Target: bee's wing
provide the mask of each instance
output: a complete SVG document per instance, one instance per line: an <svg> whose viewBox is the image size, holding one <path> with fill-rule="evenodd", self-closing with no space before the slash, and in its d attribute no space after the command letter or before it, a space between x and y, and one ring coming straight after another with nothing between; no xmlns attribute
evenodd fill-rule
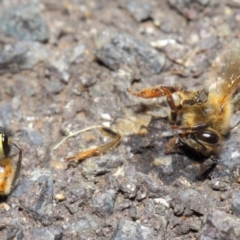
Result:
<svg viewBox="0 0 240 240"><path fill-rule="evenodd" d="M223 52L216 60L217 66L218 64L217 75L217 84L216 88L218 93L219 92L222 96L222 100L221 98L220 104L223 108L225 106L226 102L230 100L237 89L238 86L240 81L240 50L238 49L233 49Z"/></svg>

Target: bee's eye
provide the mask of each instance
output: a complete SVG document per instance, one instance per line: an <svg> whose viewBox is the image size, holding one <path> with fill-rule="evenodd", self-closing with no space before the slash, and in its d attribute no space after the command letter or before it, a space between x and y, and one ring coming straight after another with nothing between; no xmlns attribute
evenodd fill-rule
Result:
<svg viewBox="0 0 240 240"><path fill-rule="evenodd" d="M6 156L8 156L10 152L10 146L8 140L8 136L4 134L2 134L2 145L5 157Z"/></svg>
<svg viewBox="0 0 240 240"><path fill-rule="evenodd" d="M195 135L196 138L201 141L207 143L211 144L215 144L218 143L219 139L219 136L214 132L207 130L200 132L196 132Z"/></svg>

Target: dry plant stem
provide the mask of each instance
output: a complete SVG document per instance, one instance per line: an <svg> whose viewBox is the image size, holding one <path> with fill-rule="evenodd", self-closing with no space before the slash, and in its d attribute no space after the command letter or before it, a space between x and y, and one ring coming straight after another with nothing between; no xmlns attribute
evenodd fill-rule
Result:
<svg viewBox="0 0 240 240"><path fill-rule="evenodd" d="M88 131L92 129L100 128L103 126L99 125L96 125L98 126L93 126L86 128L82 129L71 134L70 134L64 138L56 145L54 145L56 146L52 149L55 150L63 144L67 139L77 135L80 133Z"/></svg>
<svg viewBox="0 0 240 240"><path fill-rule="evenodd" d="M93 127L86 128L75 132L69 135L60 141L54 148L54 150L55 150L69 138L75 136L80 133L88 131L92 129L98 129L105 135L106 135L112 139L112 140L106 143L99 146L88 149L80 152L66 159L68 161L80 161L90 157L102 155L111 150L119 144L121 139L121 135L108 128L101 126L91 126Z"/></svg>

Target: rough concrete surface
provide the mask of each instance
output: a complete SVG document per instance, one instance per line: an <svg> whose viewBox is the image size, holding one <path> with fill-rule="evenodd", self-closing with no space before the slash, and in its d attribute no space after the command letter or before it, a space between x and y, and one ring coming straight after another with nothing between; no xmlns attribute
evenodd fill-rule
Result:
<svg viewBox="0 0 240 240"><path fill-rule="evenodd" d="M240 162L239 141L240 127L236 125L225 140L216 166L208 175L202 178L198 177L200 159L186 152L165 155L165 146L174 133L169 127L167 103L164 98L145 100L134 97L127 92L128 87L134 90L157 85L175 85L192 90L207 87L217 79L218 73L213 67L214 59L224 51L233 48L240 49L240 0L161 0L22 0L18 1L0 0L0 125L9 128L13 134L13 139L23 150L23 161L20 176L10 195L1 199L0 239L64 240L75 239L121 240L176 239L240 239ZM78 163L65 161L66 157L72 156L81 150L105 142L105 137L97 130L87 131L69 139L56 150L52 149L65 136L78 130L97 125L103 125L121 133L122 139L120 145L103 155L90 158ZM237 123L240 115L239 97L237 93L234 97L234 111L230 121L232 126ZM18 151L13 146L11 155L14 163Z"/></svg>

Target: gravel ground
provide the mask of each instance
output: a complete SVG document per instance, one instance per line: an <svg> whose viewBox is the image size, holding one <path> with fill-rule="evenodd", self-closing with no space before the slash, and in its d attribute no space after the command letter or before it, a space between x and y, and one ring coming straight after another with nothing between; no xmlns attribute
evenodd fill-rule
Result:
<svg viewBox="0 0 240 240"><path fill-rule="evenodd" d="M188 154L165 155L165 145L173 134L166 119L168 112L166 102L162 99L144 101L129 95L125 89L130 88L134 90L149 86L161 85L176 85L192 89L200 89L216 80L216 71L212 66L215 58L229 48L239 48L240 25L240 0L234 0L147 0L21 0L17 1L0 0L0 125L9 128L13 133L13 140L24 150L21 173L12 193L1 201L0 239L47 239L51 240L70 239L111 239L116 240L179 239L240 239L240 162L239 141L240 127L235 127L225 142L216 167L204 178L198 178L199 159ZM106 141L99 132L94 130L80 134L64 143L56 151L52 148L66 135L83 128L102 124L119 132L123 137L119 146L104 155L87 159L81 163L66 162L65 158L91 146ZM234 96L234 113L231 120L233 126L240 117L239 95ZM13 162L15 160L17 152L13 148Z"/></svg>

